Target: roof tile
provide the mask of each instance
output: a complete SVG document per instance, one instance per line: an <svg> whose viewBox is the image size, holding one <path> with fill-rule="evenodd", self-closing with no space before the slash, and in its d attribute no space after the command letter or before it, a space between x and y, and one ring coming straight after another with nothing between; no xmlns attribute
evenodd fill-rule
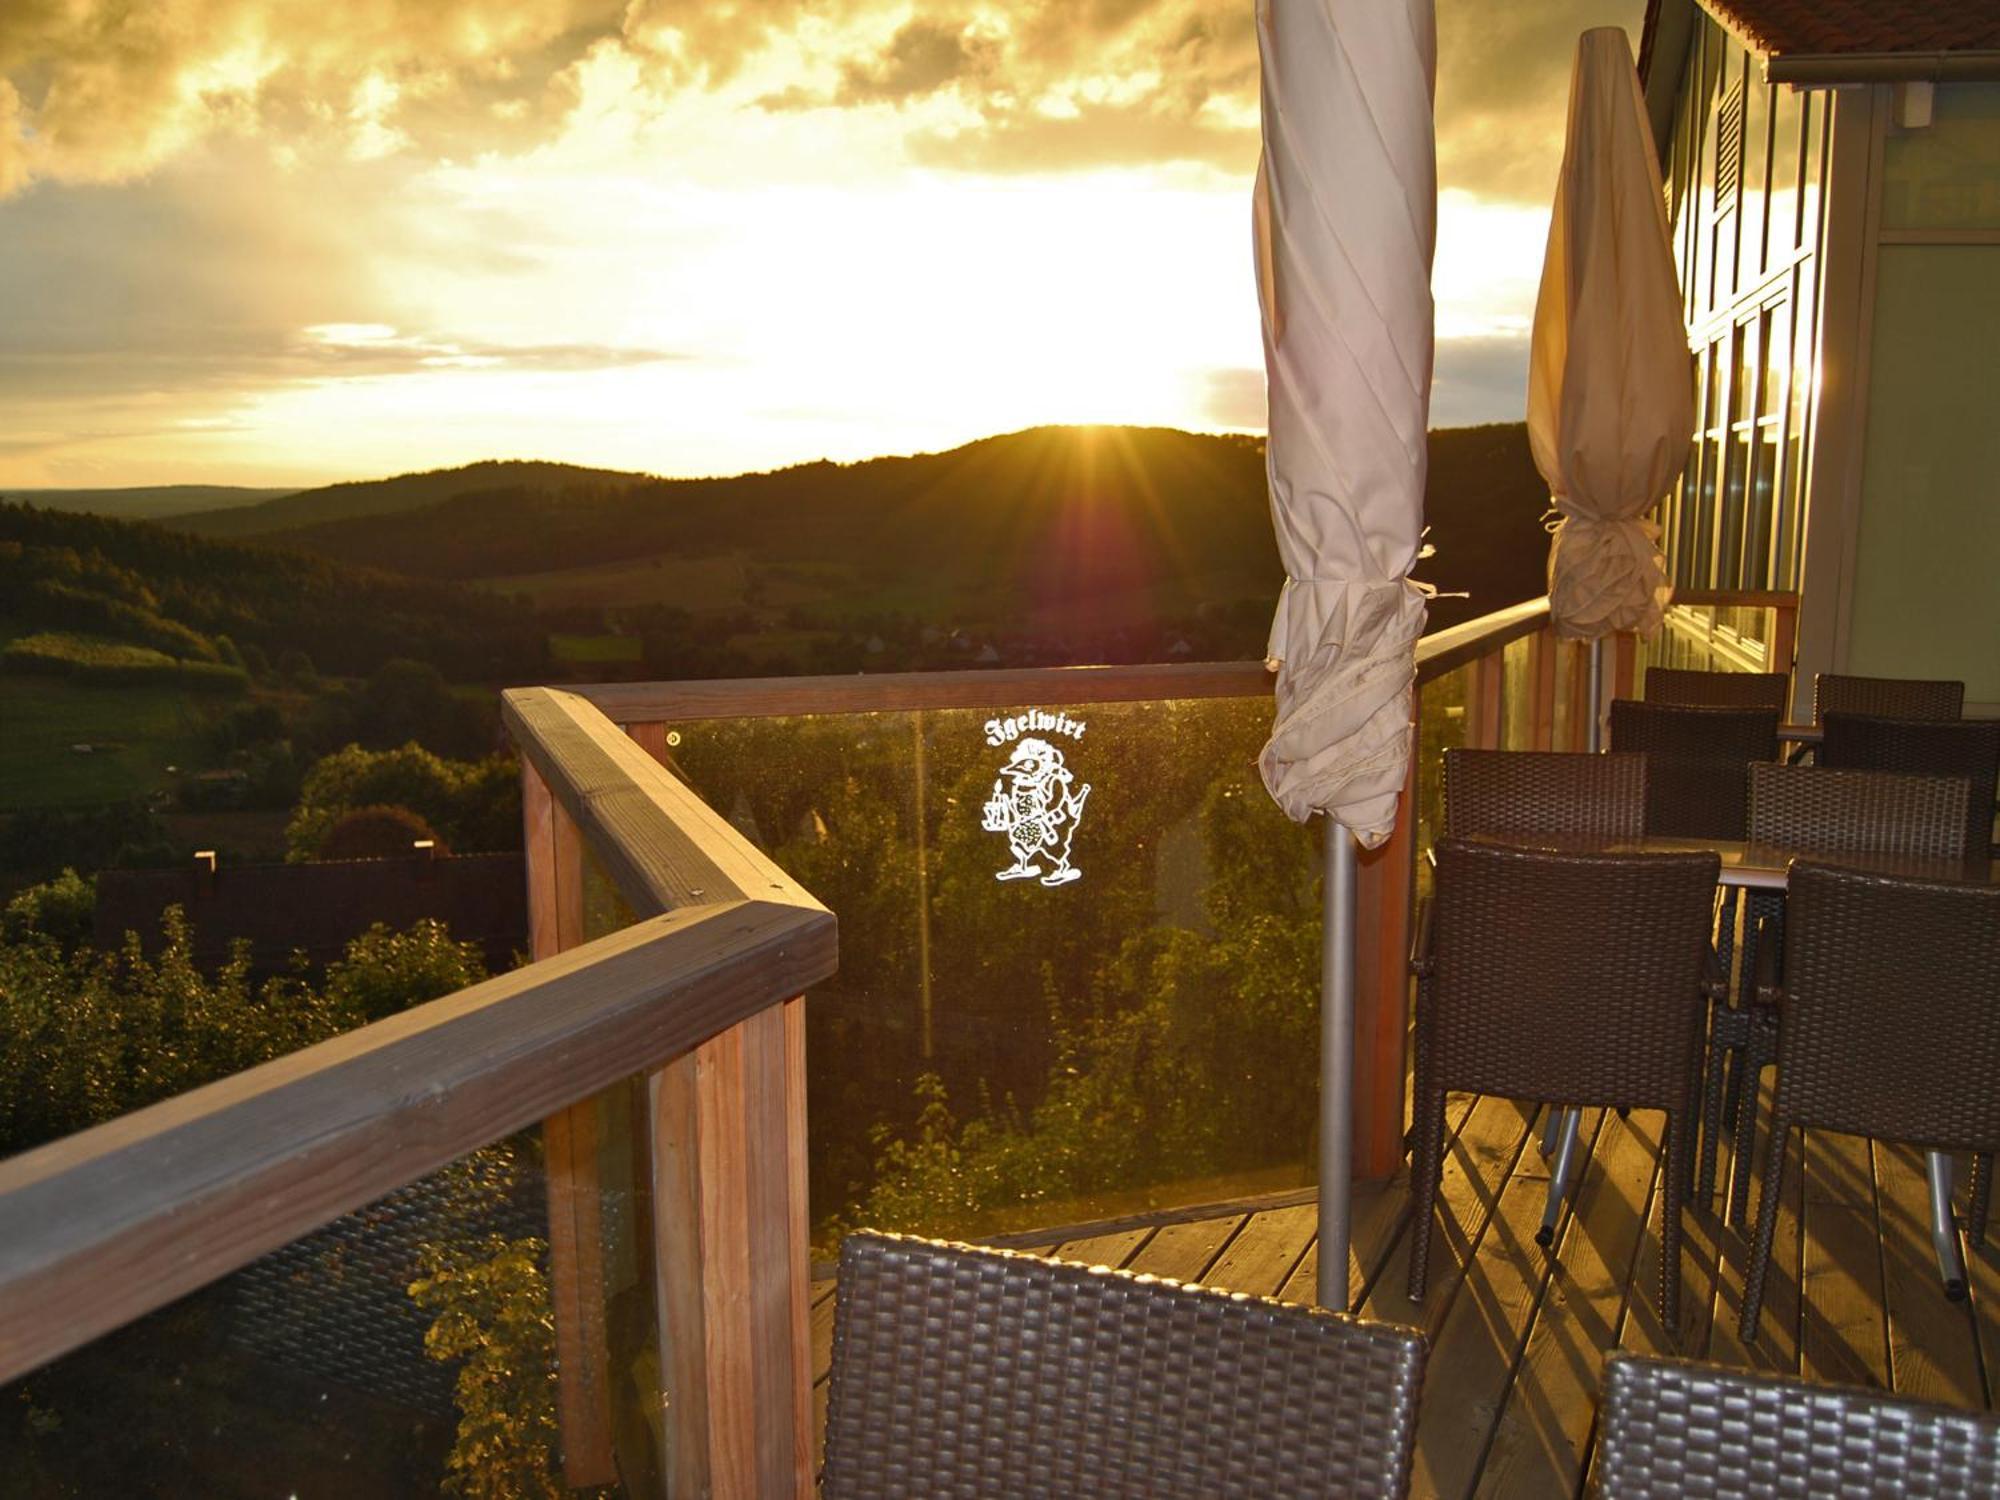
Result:
<svg viewBox="0 0 2000 1500"><path fill-rule="evenodd" d="M1777 56L1867 53L1895 53L2000 49L2000 0L1701 0L1707 7L1753 41L1760 52Z"/></svg>

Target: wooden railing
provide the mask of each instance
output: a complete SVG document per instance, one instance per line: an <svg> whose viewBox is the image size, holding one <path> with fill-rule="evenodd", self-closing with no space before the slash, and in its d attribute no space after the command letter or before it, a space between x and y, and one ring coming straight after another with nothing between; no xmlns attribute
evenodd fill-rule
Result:
<svg viewBox="0 0 2000 1500"><path fill-rule="evenodd" d="M545 1136L564 1474L577 1487L622 1477L604 1294L598 1093L643 1074L632 1151L651 1203L645 1219L662 1390L662 1480L671 1493L808 1497L812 1491L803 992L834 972L834 918L664 767L670 723L700 719L1264 696L1273 681L1260 662L533 688L507 693L503 715L521 752L533 959L531 966L0 1164L0 1382L32 1369L473 1150L539 1120ZM1358 908L1355 1171L1386 1177L1403 1158L1407 946L1419 823L1416 785L1406 784L1394 837L1361 860ZM1420 689L1464 671L1463 742L1580 749L1589 712L1583 650L1555 642L1539 599L1424 638L1416 656ZM584 931L588 867L613 885L632 923L594 941ZM1632 693L1635 652L1628 638L1613 653L1605 697ZM1525 682L1510 690L1506 648L1525 639ZM1508 699L1526 706L1526 723L1508 721Z"/></svg>
<svg viewBox="0 0 2000 1500"><path fill-rule="evenodd" d="M662 757L669 726L699 720L954 709L1001 710L1022 707L1269 696L1275 679L1261 662L1234 662L604 684L573 689ZM1367 1178L1393 1174L1403 1154L1407 981L1404 973L1416 846L1413 789L1406 787L1396 833L1385 846L1362 857L1357 895L1359 931L1370 936L1358 953L1357 995L1355 1172ZM1547 643L1535 660L1546 665L1549 705L1553 703L1556 658L1545 599L1539 598L1428 636L1418 644L1416 673L1419 686L1481 661L1487 703L1496 714L1504 684L1497 669L1506 645L1528 636Z"/></svg>
<svg viewBox="0 0 2000 1500"><path fill-rule="evenodd" d="M530 769L537 963L0 1163L0 1382L30 1371L456 1159L537 1121L573 1119L572 1107L636 1073L648 1073L654 1104L647 1137L654 1193L665 1198L653 1255L672 1390L670 1460L716 1494L810 1493L811 1442L806 1330L802 1042L797 995L834 972L833 917L580 698L532 689L508 696L507 711ZM549 844L585 838L640 919L621 931L584 943L560 881L578 872L546 857ZM582 1329L588 1257L573 1255L554 1269L565 1339ZM573 1219L584 1212L574 1171L584 1145L550 1131L550 1172ZM579 1394L576 1377L590 1366L564 1343L564 1412L601 1411L602 1383ZM565 1423L566 1441L590 1426Z"/></svg>

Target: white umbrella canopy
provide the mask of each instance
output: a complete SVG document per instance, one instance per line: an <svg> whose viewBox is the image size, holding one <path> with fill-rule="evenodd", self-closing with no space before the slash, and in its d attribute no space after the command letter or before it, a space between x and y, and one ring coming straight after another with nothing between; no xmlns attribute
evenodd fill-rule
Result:
<svg viewBox="0 0 2000 1500"><path fill-rule="evenodd" d="M1656 632L1671 592L1657 527L1645 518L1684 467L1693 425L1692 371L1657 156L1640 85L1623 29L1606 26L1585 31L1579 39L1571 90L1565 156L1559 176L1532 334L1527 422L1531 448L1558 512L1549 564L1551 617L1559 636L1597 640L1615 631Z"/></svg>
<svg viewBox="0 0 2000 1500"><path fill-rule="evenodd" d="M1318 1302L1332 1309L1348 1306L1355 931L1356 843L1376 848L1391 835L1410 760L1414 649L1425 625L1425 595L1407 579L1421 547L1433 333L1430 275L1436 214L1433 103L1435 28L1432 0L1257 0L1264 137L1255 198L1256 250L1269 399L1267 469L1276 540L1288 574L1267 653L1276 672L1277 721L1259 763L1270 794L1295 821L1325 813L1318 1159Z"/></svg>
<svg viewBox="0 0 2000 1500"><path fill-rule="evenodd" d="M1274 527L1287 575L1267 651L1277 675L1277 722L1259 763L1271 795L1295 821L1323 810L1371 849L1389 838L1409 759L1414 647L1425 626L1425 597L1407 578L1421 546L1433 332L1430 278L1436 210L1433 104L1435 26L1431 0L1258 0L1263 133L1255 216L1269 405L1267 464Z"/></svg>

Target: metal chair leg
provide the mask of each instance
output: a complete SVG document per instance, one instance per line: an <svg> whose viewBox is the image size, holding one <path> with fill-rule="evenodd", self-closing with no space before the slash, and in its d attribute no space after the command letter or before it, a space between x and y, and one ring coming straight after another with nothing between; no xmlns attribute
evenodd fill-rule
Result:
<svg viewBox="0 0 2000 1500"><path fill-rule="evenodd" d="M1932 1237L1947 1300L1955 1302L1966 1300L1967 1292L1967 1276L1952 1209L1953 1163L1949 1153L1933 1150L1925 1153L1930 1192Z"/></svg>
<svg viewBox="0 0 2000 1500"><path fill-rule="evenodd" d="M1555 1227L1559 1217L1576 1151L1580 1128L1580 1111L1574 1108L1558 1111L1551 1108L1551 1125L1559 1114L1561 1119L1560 1138L1554 1154L1542 1224L1535 1234L1538 1245L1549 1247L1554 1243Z"/></svg>
<svg viewBox="0 0 2000 1500"><path fill-rule="evenodd" d="M1559 1144L1562 1122L1568 1112L1551 1106L1547 1112L1539 1148L1542 1156L1546 1159L1554 1154Z"/></svg>

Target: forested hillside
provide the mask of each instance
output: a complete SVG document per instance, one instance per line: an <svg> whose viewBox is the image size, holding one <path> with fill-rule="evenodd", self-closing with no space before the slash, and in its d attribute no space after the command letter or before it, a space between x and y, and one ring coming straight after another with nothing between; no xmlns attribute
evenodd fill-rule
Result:
<svg viewBox="0 0 2000 1500"><path fill-rule="evenodd" d="M364 676L392 659L417 655L455 680L519 680L534 673L544 658L542 638L531 614L493 595L346 566L326 558L203 540L157 525L0 502L0 619L16 636L35 631L78 632L164 653L180 661L218 661L217 638L226 636L237 652L251 647L273 659L290 651L306 654L320 672Z"/></svg>
<svg viewBox="0 0 2000 1500"><path fill-rule="evenodd" d="M1268 515L1261 439L1160 429L1049 427L983 440L947 452L842 465L822 463L726 479L532 482L524 475L421 508L273 533L265 540L349 562L442 579L545 583L571 570L599 569L648 557L681 560L739 554L797 606L907 613L945 624L973 621L992 629L1101 628L1202 608L1271 600L1282 577ZM1547 501L1519 424L1433 432L1428 515L1438 556L1419 571L1443 590L1470 592L1467 600L1439 600L1433 621L1445 625L1539 593L1546 542L1537 520Z"/></svg>
<svg viewBox="0 0 2000 1500"><path fill-rule="evenodd" d="M410 474L384 480L347 482L303 491L280 493L260 504L249 506L230 505L179 515L174 522L177 528L216 538L260 536L315 524L357 519L429 507L466 493L508 486L558 488L581 483L599 484L613 490L645 480L646 476L547 462L485 461L461 467Z"/></svg>

